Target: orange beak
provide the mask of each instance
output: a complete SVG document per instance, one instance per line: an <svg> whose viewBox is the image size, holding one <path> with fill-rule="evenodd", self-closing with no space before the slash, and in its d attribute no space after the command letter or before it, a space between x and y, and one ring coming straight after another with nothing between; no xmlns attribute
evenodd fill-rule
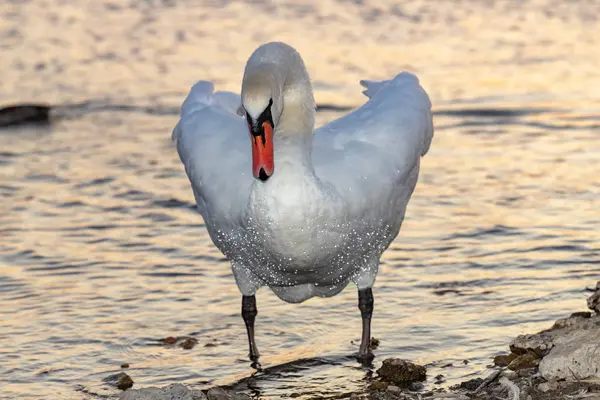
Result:
<svg viewBox="0 0 600 400"><path fill-rule="evenodd" d="M273 127L265 120L258 129L251 126L249 126L251 134L252 148L252 169L254 177L259 179L264 182L273 174L274 168L273 131Z"/></svg>

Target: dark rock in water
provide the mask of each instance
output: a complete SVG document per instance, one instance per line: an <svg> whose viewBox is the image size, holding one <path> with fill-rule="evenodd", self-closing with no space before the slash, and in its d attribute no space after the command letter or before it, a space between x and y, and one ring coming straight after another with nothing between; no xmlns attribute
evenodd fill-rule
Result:
<svg viewBox="0 0 600 400"><path fill-rule="evenodd" d="M179 343L179 347L181 347L188 350L194 348L198 344L198 340L192 337L183 336L177 337L169 336L158 341L166 345L174 345Z"/></svg>
<svg viewBox="0 0 600 400"><path fill-rule="evenodd" d="M121 393L119 400L205 400L207 399L204 393L199 390L191 390L181 384L173 384L163 388L158 388L154 387L139 389L131 389Z"/></svg>
<svg viewBox="0 0 600 400"><path fill-rule="evenodd" d="M518 355L514 353L511 353L507 355L498 355L493 358L494 365L502 367L508 366L512 361L518 357Z"/></svg>
<svg viewBox="0 0 600 400"><path fill-rule="evenodd" d="M13 126L21 124L34 123L38 123L46 124L50 122L50 113L51 107L47 105L25 104L0 108L0 127L4 127Z"/></svg>
<svg viewBox="0 0 600 400"><path fill-rule="evenodd" d="M125 390L133 386L134 382L130 376L123 372L111 375L103 379L103 382L116 387L122 390Z"/></svg>
<svg viewBox="0 0 600 400"><path fill-rule="evenodd" d="M540 364L540 357L535 353L530 351L530 352L520 355L513 360L508 366L507 368L513 371L516 371L524 369L533 368Z"/></svg>
<svg viewBox="0 0 600 400"><path fill-rule="evenodd" d="M127 363L123 363L121 366L121 368L128 368L131 366Z"/></svg>
<svg viewBox="0 0 600 400"><path fill-rule="evenodd" d="M160 339L161 342L167 345L172 345L176 344L177 340L177 338L170 336L163 339Z"/></svg>
<svg viewBox="0 0 600 400"><path fill-rule="evenodd" d="M484 381L484 379L480 378L476 378L463 382L460 383L460 387L469 391L475 391Z"/></svg>
<svg viewBox="0 0 600 400"><path fill-rule="evenodd" d="M385 359L382 366L377 371L378 375L384 380L390 382L398 384L407 384L413 381L422 381L426 379L426 371L425 367L418 365L406 360L395 358Z"/></svg>
<svg viewBox="0 0 600 400"><path fill-rule="evenodd" d="M179 346L185 349L191 349L197 345L199 341L194 338L186 338Z"/></svg>
<svg viewBox="0 0 600 400"><path fill-rule="evenodd" d="M380 343L380 340L376 338L372 337L370 341L369 348L372 350L376 350Z"/></svg>

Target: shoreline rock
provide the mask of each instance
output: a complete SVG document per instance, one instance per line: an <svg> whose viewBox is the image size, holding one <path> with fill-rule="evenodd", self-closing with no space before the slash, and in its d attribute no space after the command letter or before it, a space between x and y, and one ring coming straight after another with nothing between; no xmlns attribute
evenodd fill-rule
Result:
<svg viewBox="0 0 600 400"><path fill-rule="evenodd" d="M103 383L104 382L121 390L125 390L131 388L134 384L134 382L130 376L123 372L119 373L113 374L103 379Z"/></svg>

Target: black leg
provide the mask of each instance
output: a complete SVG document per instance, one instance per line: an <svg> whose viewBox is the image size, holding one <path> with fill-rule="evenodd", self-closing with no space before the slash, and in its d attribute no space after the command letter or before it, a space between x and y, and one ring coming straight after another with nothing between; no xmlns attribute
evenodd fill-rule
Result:
<svg viewBox="0 0 600 400"><path fill-rule="evenodd" d="M374 300L371 287L358 291L359 297L359 302L358 306L361 312L362 320L362 337L358 355L360 359L367 360L371 360L373 357L370 347L371 335L371 321L374 305Z"/></svg>
<svg viewBox="0 0 600 400"><path fill-rule="evenodd" d="M252 361L255 362L259 359L259 353L255 342L254 333L254 324L257 314L256 299L254 295L250 296L242 296L242 317L245 323L247 331L249 346L249 356Z"/></svg>

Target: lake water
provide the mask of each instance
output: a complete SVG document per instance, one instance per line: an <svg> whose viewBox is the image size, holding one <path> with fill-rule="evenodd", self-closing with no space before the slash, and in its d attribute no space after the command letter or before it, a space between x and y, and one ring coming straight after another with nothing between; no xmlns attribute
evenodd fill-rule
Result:
<svg viewBox="0 0 600 400"><path fill-rule="evenodd" d="M486 374L485 368L513 336L549 327L554 319L585 309L585 288L600 279L600 71L598 67L600 2L535 0L524 2L463 1L459 2L297 1L277 2L179 1L5 0L0 2L0 104L31 101L60 105L56 122L50 126L0 130L0 361L0 399L95 399L119 395L101 382L127 362L136 388L180 382L198 388L235 383L251 375L238 291L225 258L212 246L169 135L188 89L197 79L213 79L220 89L239 90L245 60L258 44L279 39L294 45L303 56L313 80L318 103L343 107L364 103L358 80L391 77L401 70L415 71L434 102L436 134L398 239L384 255L375 289L373 335L381 340L374 367L387 357L403 357L429 366L427 387L436 387L433 377L443 373L446 385ZM357 350L361 330L356 290L349 286L341 295L294 305L283 303L265 288L258 293L257 336L263 367L274 367L237 386L258 397L270 400L294 394L301 398L338 397L367 385L369 372L348 356ZM194 336L200 344L190 350L158 343L165 336ZM340 116L339 111L318 112L318 124ZM61 106L88 102L86 107Z"/></svg>

